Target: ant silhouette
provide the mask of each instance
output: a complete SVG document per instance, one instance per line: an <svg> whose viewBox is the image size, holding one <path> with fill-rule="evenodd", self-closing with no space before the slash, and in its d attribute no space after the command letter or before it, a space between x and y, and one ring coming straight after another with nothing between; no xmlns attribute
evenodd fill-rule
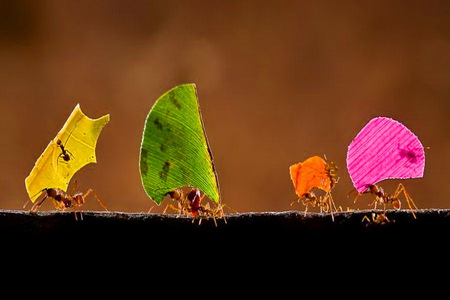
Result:
<svg viewBox="0 0 450 300"><path fill-rule="evenodd" d="M62 140L58 138L56 142L57 148L58 146L61 150L61 152L58 156L58 160L60 158L62 158L65 163L68 163L70 160L75 158L71 152L66 148L67 143L69 139L76 127L77 126L75 126L70 133L66 139L66 140L63 146Z"/></svg>
<svg viewBox="0 0 450 300"><path fill-rule="evenodd" d="M62 144L61 140L59 138L56 143L59 148L60 146L62 153L59 154L58 158L60 157L66 162L70 161L71 157L74 158L74 157L70 151L65 148ZM67 141L66 142L67 144Z"/></svg>
<svg viewBox="0 0 450 300"><path fill-rule="evenodd" d="M72 208L76 219L78 222L77 209L80 215L80 219L83 220L82 207L85 202L86 198L91 194L95 197L99 204L107 211L108 210L93 189L88 189L84 194L81 192L74 192L77 188L77 181L75 180L73 188L73 196L68 194L62 190L57 188L47 188L42 190L41 192L45 192L45 196L41 200L36 202L29 211L36 212L46 199L49 198L51 199L56 209L62 211ZM23 206L25 207L28 202Z"/></svg>
<svg viewBox="0 0 450 300"><path fill-rule="evenodd" d="M391 222L385 213L378 213L372 212L371 216L371 220L366 214L363 218L361 222L367 222L366 226L368 226L370 224L374 224L383 225Z"/></svg>

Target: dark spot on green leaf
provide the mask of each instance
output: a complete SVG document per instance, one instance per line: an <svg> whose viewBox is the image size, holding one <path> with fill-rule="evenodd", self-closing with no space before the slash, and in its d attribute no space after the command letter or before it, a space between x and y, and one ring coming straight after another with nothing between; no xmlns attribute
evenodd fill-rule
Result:
<svg viewBox="0 0 450 300"><path fill-rule="evenodd" d="M160 121L159 118L156 118L153 122L157 127L160 131L161 130L163 129L163 125Z"/></svg>
<svg viewBox="0 0 450 300"><path fill-rule="evenodd" d="M140 166L141 174L145 175L146 176L148 172L147 157L147 153L148 153L146 149L142 148L141 152L140 161Z"/></svg>
<svg viewBox="0 0 450 300"><path fill-rule="evenodd" d="M169 161L166 161L163 166L162 170L159 172L159 176L162 180L166 181L167 179L168 174L171 164Z"/></svg>
<svg viewBox="0 0 450 300"><path fill-rule="evenodd" d="M167 146L165 144L161 144L160 147L161 152L166 152L167 150Z"/></svg>
<svg viewBox="0 0 450 300"><path fill-rule="evenodd" d="M182 106L181 105L175 97L175 93L170 93L169 97L171 102L174 104L177 109L181 109Z"/></svg>

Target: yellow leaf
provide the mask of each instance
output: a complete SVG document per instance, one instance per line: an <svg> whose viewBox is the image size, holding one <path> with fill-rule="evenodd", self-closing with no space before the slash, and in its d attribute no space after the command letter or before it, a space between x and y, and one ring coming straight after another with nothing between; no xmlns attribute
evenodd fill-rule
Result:
<svg viewBox="0 0 450 300"><path fill-rule="evenodd" d="M96 158L95 151L97 140L102 129L109 121L109 114L97 119L92 119L86 116L81 110L78 104L73 111L62 128L57 135L48 145L36 162L30 174L25 180L26 189L33 204L46 188L57 188L66 192L70 181L73 175L84 166L90 163L96 163Z"/></svg>

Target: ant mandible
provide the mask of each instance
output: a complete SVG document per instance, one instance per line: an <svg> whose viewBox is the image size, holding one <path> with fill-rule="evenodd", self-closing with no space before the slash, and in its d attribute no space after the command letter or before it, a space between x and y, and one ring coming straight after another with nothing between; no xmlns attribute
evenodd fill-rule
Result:
<svg viewBox="0 0 450 300"><path fill-rule="evenodd" d="M367 189L363 192L358 194L357 195L354 201L356 204L356 200L363 194L369 193L375 196L375 200L369 205L374 205L374 209L376 209L378 205L383 205L384 213L386 210L388 205L391 204L393 205L394 209L401 210L401 202L399 196L403 193L409 208L412 214L415 219L417 218L414 212L414 208L418 209L405 187L401 182L393 194L386 194L383 189L383 188L376 185L369 185Z"/></svg>
<svg viewBox="0 0 450 300"><path fill-rule="evenodd" d="M192 188L190 192L186 194L180 189L176 189L173 191L168 193L171 199L177 202L177 206L170 204L167 205L163 212L164 215L169 208L181 215L191 215L194 217L193 222L198 216L199 220L199 226L203 219L212 218L217 228L217 218L223 218L226 224L225 216L223 210L224 205L220 204L215 208L210 207L209 203L206 203L206 205L202 205L201 202L205 196L204 193L201 197L200 190L196 188Z"/></svg>
<svg viewBox="0 0 450 300"><path fill-rule="evenodd" d="M73 208L74 215L76 220L78 220L77 212L77 208L80 214L80 219L83 220L82 209L83 204L85 203L85 199L91 194L95 197L99 204L107 211L109 211L98 196L92 189L88 189L84 194L81 192L77 192L72 195L68 194L62 190L57 188L44 188L45 195L42 199L34 204L31 209L32 212L36 212L46 199L49 198L52 200L54 205L57 210L65 211L68 209ZM77 185L77 181L75 181L75 185L74 189L75 191Z"/></svg>

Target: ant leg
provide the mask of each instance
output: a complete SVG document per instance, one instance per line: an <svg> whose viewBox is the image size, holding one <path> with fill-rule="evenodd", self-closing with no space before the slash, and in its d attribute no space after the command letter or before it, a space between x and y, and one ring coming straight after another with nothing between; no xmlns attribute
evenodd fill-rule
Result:
<svg viewBox="0 0 450 300"><path fill-rule="evenodd" d="M90 193L91 195L91 192L96 199L100 205L101 206L107 211L108 211L107 207L106 207L95 192L91 189L89 189L83 196L84 200ZM81 210L81 205L80 208Z"/></svg>
<svg viewBox="0 0 450 300"><path fill-rule="evenodd" d="M74 182L72 186L72 194L73 196L76 192L77 194L78 187L78 183L77 179L74 179Z"/></svg>
<svg viewBox="0 0 450 300"><path fill-rule="evenodd" d="M309 201L304 201L303 204L305 205L305 209L304 214L306 217L308 210Z"/></svg>
<svg viewBox="0 0 450 300"><path fill-rule="evenodd" d="M62 154L63 153L59 154L56 160L56 170L58 170L59 162L59 158L60 158Z"/></svg>
<svg viewBox="0 0 450 300"><path fill-rule="evenodd" d="M31 207L30 211L34 212L38 211L37 210L43 203L48 197L48 195L45 195L43 199L38 202L37 202Z"/></svg>
<svg viewBox="0 0 450 300"><path fill-rule="evenodd" d="M53 198L51 198L53 204L56 209L60 211L64 211L65 210L64 207L65 206L63 206Z"/></svg>
<svg viewBox="0 0 450 300"><path fill-rule="evenodd" d="M219 213L219 218L222 217L224 221L226 225L227 223L227 219L226 221L225 212L224 214L223 209L224 205L220 204L219 203L218 211L220 214Z"/></svg>
<svg viewBox="0 0 450 300"><path fill-rule="evenodd" d="M220 209L223 213L223 208L228 207L228 209L232 210L234 213L238 213L239 212L235 210L228 205L226 204L220 204Z"/></svg>
<svg viewBox="0 0 450 300"><path fill-rule="evenodd" d="M186 215L190 214L190 212L188 208L190 208L190 205L188 205L186 198L181 198L177 200L176 201L177 205L176 209L173 205L171 205L171 209L175 208L175 210L177 213L177 218L181 215Z"/></svg>
<svg viewBox="0 0 450 300"><path fill-rule="evenodd" d="M378 214L373 212L372 213L372 222L376 223L377 217L378 219Z"/></svg>
<svg viewBox="0 0 450 300"><path fill-rule="evenodd" d="M392 202L394 209L400 210L402 205L401 206L401 202L398 198L398 196L394 196L395 199Z"/></svg>
<svg viewBox="0 0 450 300"><path fill-rule="evenodd" d="M212 217L215 224L215 227L218 227L215 215L213 214L212 213Z"/></svg>
<svg viewBox="0 0 450 300"><path fill-rule="evenodd" d="M207 194L203 194L200 198L200 202L203 200L206 195Z"/></svg>
<svg viewBox="0 0 450 300"><path fill-rule="evenodd" d="M368 206L374 206L374 210L378 209L377 208L377 204L379 203L378 197L376 195L375 200Z"/></svg>
<svg viewBox="0 0 450 300"><path fill-rule="evenodd" d="M294 206L292 205L296 202L300 202L300 198L296 199L298 200L291 201L293 202L289 205L292 206Z"/></svg>
<svg viewBox="0 0 450 300"><path fill-rule="evenodd" d="M370 223L371 223L371 221L368 216L367 218L367 215L365 215L362 220L361 222L367 221L365 222ZM372 217L373 219L373 216Z"/></svg>
<svg viewBox="0 0 450 300"><path fill-rule="evenodd" d="M333 199L331 195L331 193L327 193L328 203L329 201L328 205L330 208L330 212L332 219L333 223L334 222L334 218L333 209L334 207L334 211L337 212L337 210Z"/></svg>
<svg viewBox="0 0 450 300"><path fill-rule="evenodd" d="M73 211L75 218L76 221L78 221L78 218L76 209L76 205L73 205Z"/></svg>
<svg viewBox="0 0 450 300"><path fill-rule="evenodd" d="M166 207L163 212L163 214L166 214L168 208L169 210L169 208L173 211L179 213L177 214L182 214L180 207L178 207L178 208L171 204L167 204L169 205L166 205Z"/></svg>
<svg viewBox="0 0 450 300"><path fill-rule="evenodd" d="M418 209L413 200L407 191L403 184L400 183L397 188L396 193L395 191L394 197L397 197L403 192L404 195L407 203L412 214L415 219L417 219L416 215L415 214L412 205L415 207L417 209ZM411 202L413 204L411 205Z"/></svg>
<svg viewBox="0 0 450 300"><path fill-rule="evenodd" d="M335 212L339 211L338 210L332 197L331 192L330 190L329 195L330 200L329 201L331 205L332 209L334 209Z"/></svg>
<svg viewBox="0 0 450 300"><path fill-rule="evenodd" d="M24 210L25 208L28 204L30 201L31 200L28 200L24 203L23 208Z"/></svg>
<svg viewBox="0 0 450 300"><path fill-rule="evenodd" d="M404 185L401 183L400 182L398 189L400 188L404 193L405 197L410 200L413 205L415 209L418 209L409 193L406 189ZM400 187L401 185L401 189Z"/></svg>
<svg viewBox="0 0 450 300"><path fill-rule="evenodd" d="M355 200L354 198L354 203L356 203L357 199L363 194L359 193L358 193L356 189L352 189L347 195L348 198L351 194L355 193L356 195Z"/></svg>
<svg viewBox="0 0 450 300"><path fill-rule="evenodd" d="M83 221L82 205L83 204L75 203L73 207L74 207L75 213L76 215L76 210L78 206L78 211L80 216L80 220Z"/></svg>
<svg viewBox="0 0 450 300"><path fill-rule="evenodd" d="M217 227L218 227L216 219L216 214L217 214L216 210L212 210L209 203L205 203L207 204L203 207L204 214L206 217L207 218L212 217L216 228ZM203 214L201 215L202 219L204 217Z"/></svg>
<svg viewBox="0 0 450 300"><path fill-rule="evenodd" d="M65 149L65 150L69 155L70 156L74 159L75 158L71 152L69 150Z"/></svg>

